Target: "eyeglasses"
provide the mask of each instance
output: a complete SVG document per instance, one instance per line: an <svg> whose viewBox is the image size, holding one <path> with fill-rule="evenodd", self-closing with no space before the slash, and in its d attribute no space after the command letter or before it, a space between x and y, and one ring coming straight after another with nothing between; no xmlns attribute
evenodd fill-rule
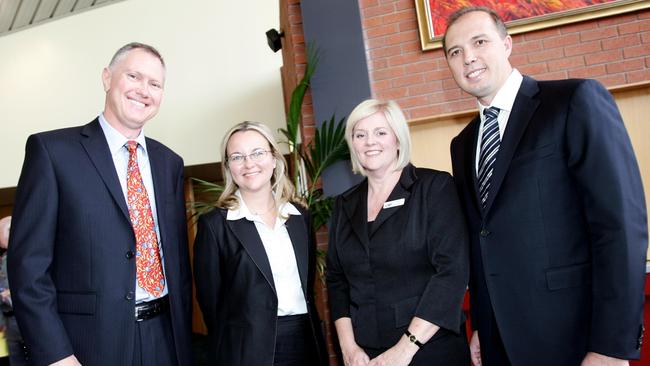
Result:
<svg viewBox="0 0 650 366"><path fill-rule="evenodd" d="M244 163L246 159L250 159L250 161L257 162L262 160L272 151L266 150L257 150L247 155L241 154L232 154L228 159L228 163L236 165L240 165Z"/></svg>

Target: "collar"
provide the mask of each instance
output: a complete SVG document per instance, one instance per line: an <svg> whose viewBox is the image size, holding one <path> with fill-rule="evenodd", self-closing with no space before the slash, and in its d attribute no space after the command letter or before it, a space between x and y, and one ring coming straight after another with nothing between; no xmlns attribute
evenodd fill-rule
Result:
<svg viewBox="0 0 650 366"><path fill-rule="evenodd" d="M108 122L105 118L103 113L101 113L98 118L101 127L103 131L107 141L111 154L112 155L119 153L130 139L129 139L124 136L112 126ZM147 152L146 141L143 131L142 130L135 140L142 148L142 150L146 157Z"/></svg>
<svg viewBox="0 0 650 366"><path fill-rule="evenodd" d="M411 162L404 167L399 180L399 183L404 189L409 190L410 188L417 179L417 174L415 166Z"/></svg>
<svg viewBox="0 0 650 366"><path fill-rule="evenodd" d="M500 110L504 110L510 112L512 109L515 99L523 80L523 76L518 70L513 68L513 70L503 85L497 93L490 106L484 106L479 102L477 102L480 114L482 117L484 109L491 107L496 107Z"/></svg>
<svg viewBox="0 0 650 366"><path fill-rule="evenodd" d="M240 189L235 192L235 195L238 199L239 203L239 207L234 209L230 209L227 211L227 215L226 219L230 221L239 220L244 218L250 221L260 221L261 219L259 215L253 214L247 206L241 195ZM280 207L279 211L280 217L287 217L290 215L301 215L297 208L293 204L289 202L284 202Z"/></svg>
<svg viewBox="0 0 650 366"><path fill-rule="evenodd" d="M416 167L412 163L408 163L403 169L400 176L399 180L396 186L398 185L402 187L408 191L417 179L417 174ZM347 200L352 196L366 192L367 193L368 180L367 176L362 182L346 191L341 195Z"/></svg>

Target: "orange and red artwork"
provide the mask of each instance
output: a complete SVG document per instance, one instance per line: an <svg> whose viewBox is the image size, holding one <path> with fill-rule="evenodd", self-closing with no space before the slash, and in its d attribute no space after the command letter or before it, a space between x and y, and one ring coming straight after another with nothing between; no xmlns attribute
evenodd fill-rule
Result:
<svg viewBox="0 0 650 366"><path fill-rule="evenodd" d="M616 1L617 0L510 0L446 0L442 1L436 0L425 0L428 1L431 31L433 31L433 36L442 35L446 28L446 20L451 13L463 7L470 6L484 6L495 10L506 22L516 20L537 17L549 14L563 12Z"/></svg>

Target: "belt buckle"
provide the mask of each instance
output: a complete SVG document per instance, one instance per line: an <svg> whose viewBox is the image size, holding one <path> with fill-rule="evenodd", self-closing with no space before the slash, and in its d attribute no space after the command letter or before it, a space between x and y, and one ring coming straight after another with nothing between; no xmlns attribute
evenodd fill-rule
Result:
<svg viewBox="0 0 650 366"><path fill-rule="evenodd" d="M166 296L162 298L158 298L148 302L144 302L140 304L135 306L135 318L136 322L139 322L150 319L162 313L165 305Z"/></svg>
<svg viewBox="0 0 650 366"><path fill-rule="evenodd" d="M135 316L136 322L140 322L145 320L149 318L148 317L147 314L149 310L150 304L143 302L144 303L137 304L135 308Z"/></svg>

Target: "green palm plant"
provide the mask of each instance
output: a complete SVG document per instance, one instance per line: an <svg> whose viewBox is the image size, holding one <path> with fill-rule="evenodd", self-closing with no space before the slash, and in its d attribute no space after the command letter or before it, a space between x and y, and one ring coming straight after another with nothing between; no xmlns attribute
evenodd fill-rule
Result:
<svg viewBox="0 0 650 366"><path fill-rule="evenodd" d="M199 192L201 196L199 200L194 200L188 205L188 209L192 212L191 218L194 220L203 214L213 210L215 208L214 204L218 199L220 195L223 191L224 187L218 184L193 177L191 179L195 190Z"/></svg>
<svg viewBox="0 0 650 366"><path fill-rule="evenodd" d="M310 184L304 197L312 213L314 229L316 230L325 225L331 215L333 199L332 197L325 197L322 190L317 183L325 169L340 161L349 159L349 151L345 139L345 129L344 118L337 122L334 115L330 120L323 122L320 128L316 130L314 138L306 148L305 150L300 153Z"/></svg>
<svg viewBox="0 0 650 366"><path fill-rule="evenodd" d="M302 121L302 115L301 110L305 95L310 84L311 79L316 69L318 62L318 51L312 47L306 47L308 60L303 77L293 91L290 102L289 111L287 115L286 128L278 130L285 136L292 159L292 165L297 166L299 160L299 128ZM294 171L294 184L298 185L298 177L297 170Z"/></svg>
<svg viewBox="0 0 650 366"><path fill-rule="evenodd" d="M285 136L289 149L293 171L293 181L300 195L305 201L312 214L313 227L316 231L326 224L331 214L333 198L325 196L319 184L319 180L324 170L336 162L349 159L349 151L345 139L345 129L344 118L337 122L334 115L329 121L324 121L316 131L313 139L304 149L299 140L299 131L302 120L301 110L306 92L319 61L319 50L308 44L307 49L307 62L304 75L292 93L287 119L286 128L278 130Z"/></svg>

